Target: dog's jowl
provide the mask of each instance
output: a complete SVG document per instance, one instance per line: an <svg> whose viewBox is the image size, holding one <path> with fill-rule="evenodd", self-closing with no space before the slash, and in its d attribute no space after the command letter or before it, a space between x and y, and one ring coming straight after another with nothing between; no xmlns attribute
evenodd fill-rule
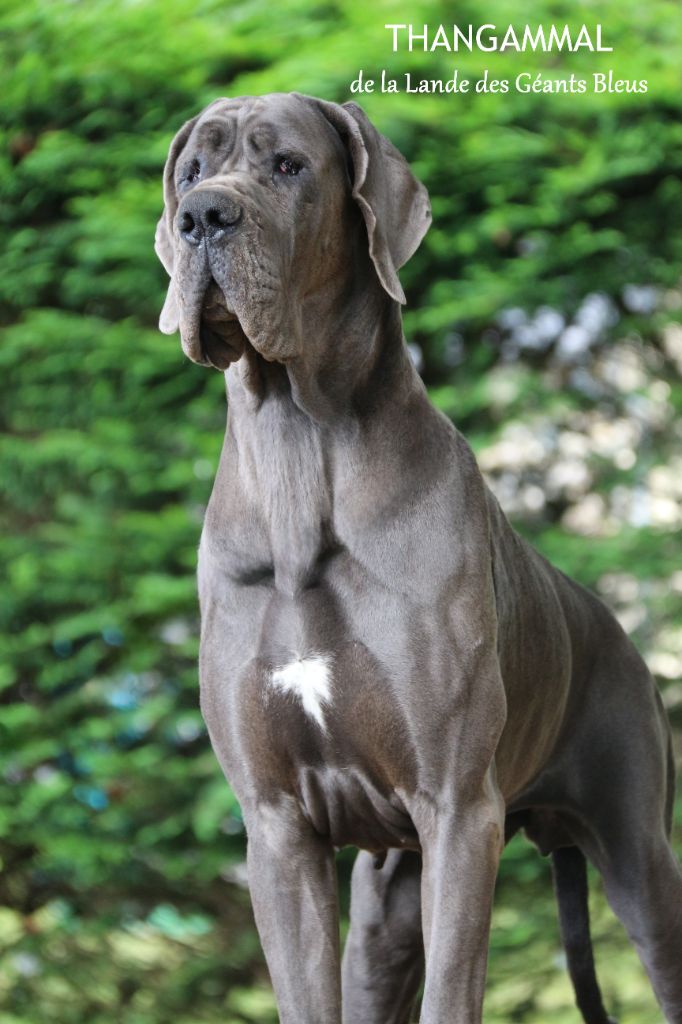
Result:
<svg viewBox="0 0 682 1024"><path fill-rule="evenodd" d="M171 279L160 328L179 333L188 357L226 371L229 415L223 451L203 531L199 557L201 706L216 754L243 808L253 906L283 1024L407 1024L424 974L421 1024L480 1024L491 907L502 844L520 828L553 860L561 925L578 1005L587 1024L606 1024L594 970L587 921L586 858L602 873L609 901L635 944L668 1022L682 1024L682 873L669 843L674 781L669 729L651 675L615 620L595 597L551 566L515 534L484 483L467 442L431 404L407 354L401 327L399 269L415 251L431 223L428 195L400 154L356 106L279 94L217 101L181 128L171 146L164 179L165 209L157 230L156 249ZM361 848L353 872L350 934L340 957L334 848L347 844Z"/></svg>

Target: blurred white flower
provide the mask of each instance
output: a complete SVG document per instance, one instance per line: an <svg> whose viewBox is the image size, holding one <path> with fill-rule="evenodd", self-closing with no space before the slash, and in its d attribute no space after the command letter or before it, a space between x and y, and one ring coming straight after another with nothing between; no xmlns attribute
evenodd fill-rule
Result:
<svg viewBox="0 0 682 1024"><path fill-rule="evenodd" d="M560 460L550 465L545 477L545 485L551 497L565 496L571 500L576 500L585 493L592 483L593 477L586 463L577 458Z"/></svg>
<svg viewBox="0 0 682 1024"><path fill-rule="evenodd" d="M674 362L679 373L682 374L682 325L676 322L671 322L664 327L662 332L663 346L667 356L673 362Z"/></svg>
<svg viewBox="0 0 682 1024"><path fill-rule="evenodd" d="M556 349L556 355L560 362L569 363L578 360L588 351L593 341L593 337L588 330L581 326L575 324L568 327L560 336Z"/></svg>
<svg viewBox="0 0 682 1024"><path fill-rule="evenodd" d="M646 315L653 313L658 308L660 292L658 288L652 285L644 285L628 284L623 288L622 293L623 302L626 308L631 312Z"/></svg>
<svg viewBox="0 0 682 1024"><path fill-rule="evenodd" d="M586 495L564 512L561 522L564 528L571 532L587 536L605 536L613 534L616 530L616 525L608 514L606 504L601 495L594 493Z"/></svg>

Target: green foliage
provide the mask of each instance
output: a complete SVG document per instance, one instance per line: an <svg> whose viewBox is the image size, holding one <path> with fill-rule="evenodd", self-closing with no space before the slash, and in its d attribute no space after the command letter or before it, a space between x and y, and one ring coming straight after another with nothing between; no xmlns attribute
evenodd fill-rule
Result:
<svg viewBox="0 0 682 1024"><path fill-rule="evenodd" d="M375 121L408 156L433 197L434 227L405 271L407 336L420 347L433 398L469 435L501 499L521 528L560 566L600 592L628 624L664 685L673 722L680 728L681 592L678 528L679 416L682 411L681 271L682 165L681 21L676 3L603 0L598 12L615 54L562 56L390 54L385 22L407 20L394 3L287 1L281 4L143 0L137 3L6 0L0 18L0 303L2 400L0 555L7 579L0 593L0 858L0 1024L265 1022L277 1019L243 889L244 836L239 810L216 765L197 709L195 551L225 424L221 377L186 363L178 343L155 330L166 282L151 245L161 206L160 172L170 140L180 123L216 96L294 89L343 101L358 70L450 77L454 66L474 78L488 65L500 76L532 68L560 76L616 67L622 76L649 80L646 96L366 96L361 101ZM546 864L515 840L503 861L491 958L490 1020L576 1020L561 965ZM656 1014L644 978L598 891L594 907L610 1000L623 1024ZM531 0L522 15L529 22L595 20L595 6ZM413 23L452 23L452 6L420 0L409 9ZM518 4L496 0L485 19L518 23ZM480 22L480 5L464 0L455 13L459 24Z"/></svg>

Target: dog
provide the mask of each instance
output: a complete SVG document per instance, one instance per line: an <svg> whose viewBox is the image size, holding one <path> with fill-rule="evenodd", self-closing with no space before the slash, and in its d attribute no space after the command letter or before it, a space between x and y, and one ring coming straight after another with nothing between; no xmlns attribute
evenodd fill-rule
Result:
<svg viewBox="0 0 682 1024"><path fill-rule="evenodd" d="M179 335L189 359L226 371L229 422L199 549L201 707L213 748L243 810L252 903L283 1024L406 1024L424 974L420 1024L480 1024L493 893L502 845L520 828L553 860L562 931L579 1007L587 1024L608 1021L595 976L587 915L586 857L600 870L611 905L634 942L668 1022L682 1024L682 872L669 842L675 776L668 725L651 674L615 619L596 597L550 565L514 532L482 478L470 448L448 419L433 408L406 351L399 310L405 299L397 271L414 253L432 221L428 196L402 156L354 103L338 104L294 93L217 100L181 128L171 145L164 176L165 208L156 232L156 251L171 279L159 328ZM350 930L341 962L334 849L349 844L360 848L352 874Z"/></svg>

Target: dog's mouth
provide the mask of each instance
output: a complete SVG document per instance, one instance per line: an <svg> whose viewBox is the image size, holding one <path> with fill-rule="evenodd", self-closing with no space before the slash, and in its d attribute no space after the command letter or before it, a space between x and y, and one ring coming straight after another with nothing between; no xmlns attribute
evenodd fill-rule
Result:
<svg viewBox="0 0 682 1024"><path fill-rule="evenodd" d="M235 312L230 308L223 292L213 276L209 274L205 285L199 284L181 296L180 334L184 351L194 362L224 370L233 362L241 357L247 340Z"/></svg>
<svg viewBox="0 0 682 1024"><path fill-rule="evenodd" d="M247 340L236 314L228 305L223 292L213 277L211 277L205 296L200 318L199 334L201 347L204 355L212 365L223 371L232 362L240 358Z"/></svg>

